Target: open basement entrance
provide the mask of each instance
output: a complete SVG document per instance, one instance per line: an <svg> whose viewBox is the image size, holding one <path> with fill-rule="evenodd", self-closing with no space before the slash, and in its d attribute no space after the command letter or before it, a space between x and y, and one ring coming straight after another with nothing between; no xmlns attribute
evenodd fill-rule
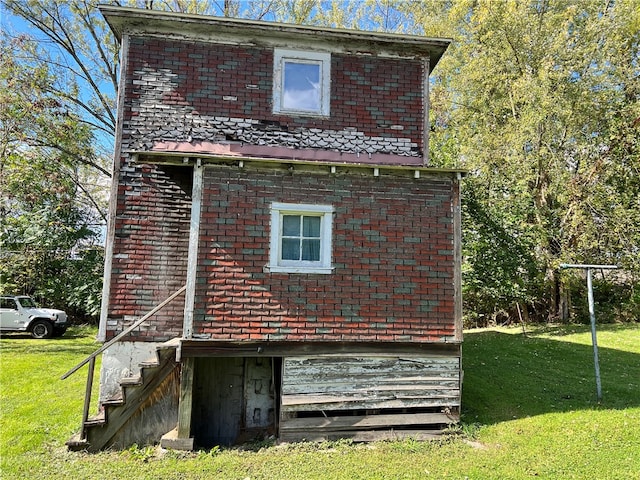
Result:
<svg viewBox="0 0 640 480"><path fill-rule="evenodd" d="M192 427L195 443L199 448L210 448L217 445L227 446L254 440L262 440L276 433L277 406L279 402L279 380L281 376L282 358L262 357L208 357L196 359L193 393Z"/></svg>

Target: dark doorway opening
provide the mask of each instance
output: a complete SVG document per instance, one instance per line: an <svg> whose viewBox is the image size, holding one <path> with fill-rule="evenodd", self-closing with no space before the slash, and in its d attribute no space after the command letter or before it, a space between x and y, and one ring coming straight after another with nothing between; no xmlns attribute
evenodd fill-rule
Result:
<svg viewBox="0 0 640 480"><path fill-rule="evenodd" d="M201 448L210 448L217 445L228 446L254 440L261 440L277 434L277 428L279 411L282 359L271 357L208 357L196 359L195 368L192 428L196 445Z"/></svg>

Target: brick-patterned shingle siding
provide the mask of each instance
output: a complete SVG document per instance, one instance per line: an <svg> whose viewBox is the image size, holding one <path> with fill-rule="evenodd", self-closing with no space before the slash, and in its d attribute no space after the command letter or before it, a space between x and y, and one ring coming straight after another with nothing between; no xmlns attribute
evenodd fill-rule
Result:
<svg viewBox="0 0 640 480"><path fill-rule="evenodd" d="M261 340L445 342L454 340L454 278L452 200L453 182L448 178L423 176L417 180L411 177L359 175L332 175L308 172L292 173L275 170L253 171L221 166L207 166L205 174L195 311L194 333L213 339L228 340ZM330 204L335 208L333 228L333 274L266 274L262 268L268 263L270 210L271 202Z"/></svg>
<svg viewBox="0 0 640 480"><path fill-rule="evenodd" d="M115 226L114 251L111 276L110 305L107 329L110 338L167 298L185 284L190 224L192 170L188 168L145 166L127 164L121 170ZM177 336L181 336L184 313L184 297L180 296L131 334L134 340L164 341Z"/></svg>
<svg viewBox="0 0 640 480"><path fill-rule="evenodd" d="M129 45L125 94L123 144L125 149L151 150L156 142L238 141L249 144L322 149L351 153L385 153L416 157L422 155L422 140L424 116L423 93L423 65L418 60L332 54L331 105L329 118L277 115L272 114L273 66L273 48L189 42L158 38L132 37Z"/></svg>

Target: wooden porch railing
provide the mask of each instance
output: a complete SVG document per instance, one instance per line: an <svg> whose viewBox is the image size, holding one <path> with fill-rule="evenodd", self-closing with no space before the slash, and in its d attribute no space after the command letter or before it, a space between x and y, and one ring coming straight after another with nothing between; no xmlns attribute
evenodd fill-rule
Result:
<svg viewBox="0 0 640 480"><path fill-rule="evenodd" d="M163 308L178 296L186 291L187 286L185 285L151 310L119 334L90 355L77 365L61 376L61 381L67 378L77 371L83 366L88 363L89 364L82 421L81 434L81 440L86 438L85 426L88 419L94 378L95 362L96 357L111 346L118 342L132 331L137 328L145 321Z"/></svg>

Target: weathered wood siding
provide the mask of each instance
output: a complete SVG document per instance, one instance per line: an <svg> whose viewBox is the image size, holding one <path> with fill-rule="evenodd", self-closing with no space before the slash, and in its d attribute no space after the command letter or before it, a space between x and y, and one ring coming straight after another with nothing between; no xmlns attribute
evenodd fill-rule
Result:
<svg viewBox="0 0 640 480"><path fill-rule="evenodd" d="M326 441L348 438L358 441L394 440L405 438L411 438L415 440L427 440L435 438L442 434L442 427L456 421L458 416L444 413L416 413L412 414L376 415L361 415L330 417L298 418L288 419L280 425L279 439L286 442L305 441Z"/></svg>
<svg viewBox="0 0 640 480"><path fill-rule="evenodd" d="M352 356L324 356L289 358L284 360L282 387L282 409L283 417L296 412L317 412L351 410L412 409L438 407L444 409L457 408L460 404L460 358L456 356L446 357L386 356Z"/></svg>

